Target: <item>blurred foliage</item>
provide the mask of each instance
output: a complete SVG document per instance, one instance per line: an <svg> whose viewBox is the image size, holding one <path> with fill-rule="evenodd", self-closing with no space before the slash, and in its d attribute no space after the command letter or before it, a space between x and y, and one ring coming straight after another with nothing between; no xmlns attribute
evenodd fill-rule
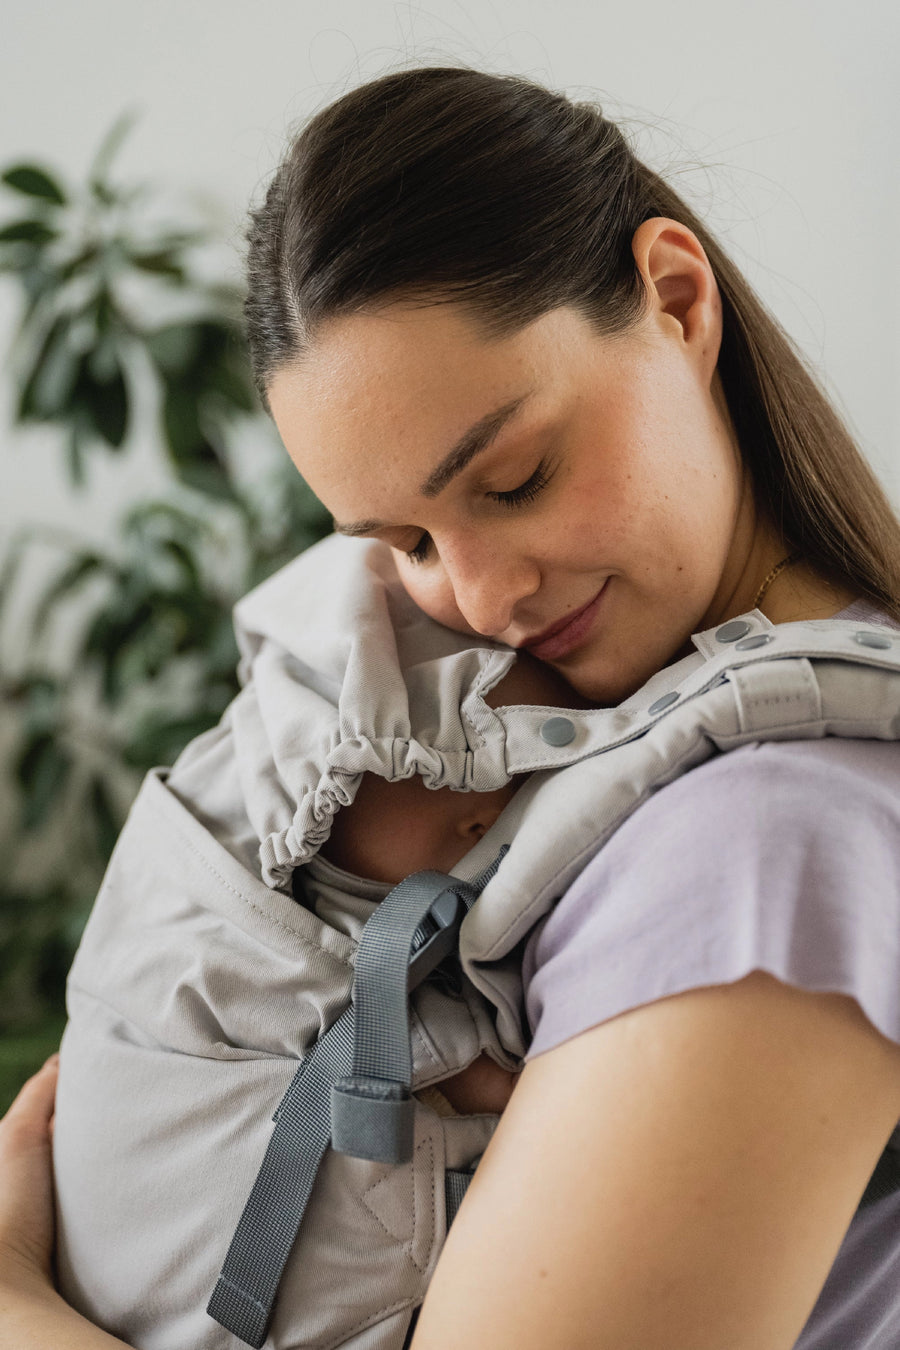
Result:
<svg viewBox="0 0 900 1350"><path fill-rule="evenodd" d="M115 185L109 167L129 124L122 119L105 140L83 186L74 189L44 167L19 163L1 174L7 200L19 211L0 231L0 269L21 287L21 317L11 353L17 424L49 423L60 435L61 470L82 493L89 492L90 458L97 453L128 454L141 413L141 378L156 392L150 431L167 466L172 489L161 500L141 501L128 511L108 549L35 523L8 542L0 574L0 620L5 620L34 555L53 560L38 594L29 596L21 661L0 660L0 694L14 726L7 775L14 787L14 816L2 823L4 868L0 881L0 1107L51 1048L62 1024L65 973L125 813L146 769L172 761L191 738L215 724L237 689L231 611L235 599L328 531L329 519L282 454L272 454L273 434L257 403L241 338L239 290L221 278L205 276L197 260L215 239L212 226L153 226L149 189ZM232 445L235 432L257 437L271 468L243 481Z"/></svg>

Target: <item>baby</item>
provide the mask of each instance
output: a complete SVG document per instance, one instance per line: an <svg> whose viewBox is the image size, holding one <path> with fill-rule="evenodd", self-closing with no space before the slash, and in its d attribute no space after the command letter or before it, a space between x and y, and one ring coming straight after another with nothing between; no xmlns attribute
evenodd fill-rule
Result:
<svg viewBox="0 0 900 1350"><path fill-rule="evenodd" d="M365 773L353 803L336 813L329 838L320 853L333 864L358 878L394 885L415 871L428 868L449 872L489 829L522 782L524 774L493 792L459 792L448 788L428 789L419 775L391 782L376 774ZM571 708L591 707L553 669L521 650L508 674L484 697L490 707L524 704Z"/></svg>
<svg viewBox="0 0 900 1350"><path fill-rule="evenodd" d="M391 782L374 773L365 773L352 804L336 813L329 837L317 856L299 871L300 897L321 919L358 940L365 921L391 888L412 873L426 868L448 873L492 826L525 778L521 774L503 788L487 792L459 792L448 788L428 789L419 775ZM441 1083L441 1089L427 1088L416 1094L441 1114L503 1111L518 1075L504 1071L483 1053L465 1071ZM512 669L484 698L491 707L522 704L572 708L589 706L554 670L521 651Z"/></svg>

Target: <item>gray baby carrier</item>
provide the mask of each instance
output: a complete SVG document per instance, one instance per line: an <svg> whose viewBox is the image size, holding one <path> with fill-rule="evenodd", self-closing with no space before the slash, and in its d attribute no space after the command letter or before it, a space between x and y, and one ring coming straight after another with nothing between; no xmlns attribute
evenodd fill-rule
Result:
<svg viewBox="0 0 900 1350"><path fill-rule="evenodd" d="M124 829L70 976L55 1137L61 1288L77 1308L144 1350L225 1350L237 1343L309 1349L399 1350L407 1344L447 1231L497 1123L496 1115L438 1114L427 1092L486 1052L502 1068L519 1070L528 1045L521 975L523 941L615 829L653 792L713 755L753 741L826 736L900 739L900 636L880 626L832 620L773 626L756 610L694 638L694 651L615 708L581 711L529 706L490 708L483 698L516 660L512 651L432 624L405 595L386 547L332 537L271 579L237 607L244 687L218 728L191 744L172 771L149 774ZM418 772L429 787L493 791L515 774L530 774L499 820L450 875L421 871L394 888L356 929L323 923L304 902L304 876L340 808L352 801L365 770L396 780ZM900 1185L896 1150L889 1145L862 1203Z"/></svg>

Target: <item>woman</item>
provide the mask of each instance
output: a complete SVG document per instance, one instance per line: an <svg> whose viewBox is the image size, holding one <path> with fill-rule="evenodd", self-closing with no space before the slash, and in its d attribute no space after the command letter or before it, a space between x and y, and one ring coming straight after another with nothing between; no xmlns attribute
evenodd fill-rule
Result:
<svg viewBox="0 0 900 1350"><path fill-rule="evenodd" d="M900 528L871 473L786 339L700 222L667 186L633 157L617 128L596 113L529 84L462 70L417 70L357 89L318 116L292 147L250 229L248 331L259 386L293 460L346 534L378 537L392 549L409 595L439 623L530 650L598 705L623 700L689 648L690 635L757 606L772 623L841 617L900 622ZM664 787L622 826L529 941L523 960L533 1041L526 1064L449 1236L414 1335L414 1350L454 1346L717 1350L888 1346L899 1340L897 1197L853 1213L900 1112L900 1023L894 997L898 928L896 744L830 741L735 750ZM36 1319L70 1313L46 1301L22 1315L33 1344L57 1343ZM616 1004L604 1003L593 970L621 971Z"/></svg>

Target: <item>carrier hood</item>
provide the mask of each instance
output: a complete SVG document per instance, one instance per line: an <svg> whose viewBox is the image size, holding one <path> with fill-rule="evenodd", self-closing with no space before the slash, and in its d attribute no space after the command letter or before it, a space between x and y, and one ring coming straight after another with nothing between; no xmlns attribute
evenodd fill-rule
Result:
<svg viewBox="0 0 900 1350"><path fill-rule="evenodd" d="M483 698L516 661L513 649L457 633L431 620L412 602L401 585L390 549L382 543L329 536L246 596L235 608L235 629L239 647L241 693L227 711L220 726L189 746L172 771L170 786L214 821L227 821L237 854L246 862L258 850L254 869L270 887L285 887L296 867L309 860L327 839L335 812L353 800L363 773L369 770L392 781L420 773L427 787L485 791L504 786L510 775L502 724ZM216 783L217 752L230 783ZM235 793L247 817L243 825L235 813Z"/></svg>

